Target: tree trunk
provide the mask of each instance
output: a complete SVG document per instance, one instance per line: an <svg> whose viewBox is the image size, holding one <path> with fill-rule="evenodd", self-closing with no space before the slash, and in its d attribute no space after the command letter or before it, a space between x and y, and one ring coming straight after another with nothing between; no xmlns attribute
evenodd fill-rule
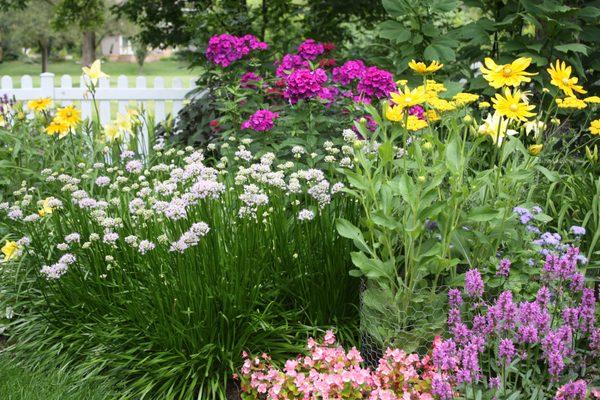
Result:
<svg viewBox="0 0 600 400"><path fill-rule="evenodd" d="M91 65L95 61L96 57L96 47L95 32L91 31L87 31L83 33L82 59L81 60L82 65L87 66Z"/></svg>
<svg viewBox="0 0 600 400"><path fill-rule="evenodd" d="M261 40L265 42L266 29L268 21L267 20L267 16L268 8L266 0L262 0L262 17L261 36Z"/></svg>
<svg viewBox="0 0 600 400"><path fill-rule="evenodd" d="M49 45L48 42L44 42L43 40L38 42L40 43L39 44L41 56L41 63L42 73L44 73L48 71L48 49Z"/></svg>

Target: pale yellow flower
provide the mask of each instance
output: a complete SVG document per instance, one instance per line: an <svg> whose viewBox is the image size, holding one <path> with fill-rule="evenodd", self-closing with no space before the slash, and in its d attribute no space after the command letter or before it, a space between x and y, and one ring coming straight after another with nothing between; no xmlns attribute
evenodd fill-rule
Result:
<svg viewBox="0 0 600 400"><path fill-rule="evenodd" d="M40 210L38 212L39 216L42 217L52 213L53 211L52 207L50 207L50 198L47 198L42 202Z"/></svg>
<svg viewBox="0 0 600 400"><path fill-rule="evenodd" d="M105 125L104 133L107 142L111 143L116 140L121 140L124 135L123 131L119 129L119 127L116 123L112 123L112 122Z"/></svg>
<svg viewBox="0 0 600 400"><path fill-rule="evenodd" d="M82 70L84 74L88 77L93 84L93 85L97 85L98 79L103 78L108 78L109 76L103 72L101 70L101 61L98 59L94 61L90 67L83 67Z"/></svg>
<svg viewBox="0 0 600 400"><path fill-rule="evenodd" d="M20 254L20 247L17 242L13 241L7 241L4 245L0 250L4 256L2 260L2 262L6 262L17 258Z"/></svg>
<svg viewBox="0 0 600 400"><path fill-rule="evenodd" d="M490 136L494 144L500 147L503 141L506 136L512 136L517 134L518 132L512 129L508 129L509 119L504 119L498 111L493 114L488 114L482 125L480 126L478 130L480 134Z"/></svg>

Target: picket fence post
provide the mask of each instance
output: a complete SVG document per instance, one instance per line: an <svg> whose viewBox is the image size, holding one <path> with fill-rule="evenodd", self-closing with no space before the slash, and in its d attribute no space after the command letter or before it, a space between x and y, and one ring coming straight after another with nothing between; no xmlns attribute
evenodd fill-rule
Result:
<svg viewBox="0 0 600 400"><path fill-rule="evenodd" d="M181 78L173 78L171 87L167 87L163 77L155 77L149 88L146 77L140 76L136 77L131 87L126 76L121 75L116 78L116 86L112 88L110 78L101 78L97 85L96 93L100 122L104 124L117 117L112 114L112 105L115 101L117 113L125 113L132 102L154 115L155 124L164 121L167 116L167 102L172 102L171 115L176 116L183 106L187 93L195 87L193 82L185 86ZM40 74L40 87L34 87L31 76L25 75L21 77L19 89L14 87L12 78L8 76L0 77L0 96L6 95L17 100L25 101L48 97L52 99L59 105L66 105L78 102L83 118L91 118L93 114L91 95L87 86L87 77L81 75L79 87L74 87L72 77L68 75L61 76L59 86L55 84L55 74L48 72Z"/></svg>

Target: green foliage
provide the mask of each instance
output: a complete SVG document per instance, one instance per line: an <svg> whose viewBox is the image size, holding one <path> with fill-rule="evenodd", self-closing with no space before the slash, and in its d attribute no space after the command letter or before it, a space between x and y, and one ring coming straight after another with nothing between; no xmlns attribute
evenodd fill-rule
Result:
<svg viewBox="0 0 600 400"><path fill-rule="evenodd" d="M470 65L489 56L498 62L509 62L518 57L530 57L538 67L545 67L557 58L566 61L573 66L579 76L585 76L590 83L599 80L600 54L598 48L599 35L597 20L600 15L600 3L596 1L564 0L520 0L516 1L472 0L459 1L455 0L423 1L382 0L383 4L390 18L379 25L379 35L390 42L388 50L400 73L406 69L406 63L412 58L454 63L446 72L462 77L470 71ZM468 81L470 89L482 89L487 86L485 80L470 73Z"/></svg>
<svg viewBox="0 0 600 400"><path fill-rule="evenodd" d="M115 395L109 385L105 382L92 382L72 375L67 371L57 369L51 372L38 370L32 371L16 364L16 360L8 352L0 355L0 362L2 366L0 370L0 398L7 400L66 400L71 399L104 400L114 399Z"/></svg>
<svg viewBox="0 0 600 400"><path fill-rule="evenodd" d="M392 345L412 350L419 346L427 346L434 335L444 328L445 287L460 283L464 270L489 265L495 270L497 253L517 255L523 246L522 233L512 215L514 207L526 201L531 180L536 176L537 159L531 158L519 139L511 139L499 149L481 138L470 138L469 127L460 121L460 116L446 116L436 131L427 131L407 144L408 132L400 126L385 121L374 108L369 108L370 113L380 126L374 138L380 142L375 153L372 143L363 144L355 155L356 171L345 173L350 184L348 192L357 199L363 211L358 227L344 220L338 220L338 233L353 241L358 251L352 253L352 260L356 268L351 274L367 278L367 288L363 294L362 329L376 339L382 347Z"/></svg>
<svg viewBox="0 0 600 400"><path fill-rule="evenodd" d="M349 1L339 0L311 0L303 2L294 2L286 0L264 0L251 2L235 0L225 0L213 1L201 0L185 1L179 0L166 2L158 0L129 0L113 6L116 12L134 22L141 28L140 39L151 46L180 45L195 44L201 49L211 35L225 33L241 35L251 33L263 39L267 38L280 50L284 50L299 37L309 37L328 42L332 41L353 40L349 25L357 24L364 28L369 27L384 17L384 11L382 5L366 0Z"/></svg>
<svg viewBox="0 0 600 400"><path fill-rule="evenodd" d="M456 33L446 15L457 7L459 1L453 0L438 0L434 1L422 0L415 1L395 0L383 0L382 3L388 14L392 18L379 24L379 36L390 41L390 52L395 68L399 73L406 70L408 62L412 59L419 59L423 57L427 60L435 60L443 62L456 61L456 53L459 43Z"/></svg>

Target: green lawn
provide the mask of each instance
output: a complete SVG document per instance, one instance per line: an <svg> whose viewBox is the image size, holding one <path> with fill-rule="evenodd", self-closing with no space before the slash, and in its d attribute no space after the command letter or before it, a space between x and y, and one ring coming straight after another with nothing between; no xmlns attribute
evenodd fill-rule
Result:
<svg viewBox="0 0 600 400"><path fill-rule="evenodd" d="M173 78L178 77L184 79L184 87L190 79L195 77L199 74L199 69L189 69L185 63L171 59L165 59L159 61L148 63L140 70L137 64L133 63L119 62L104 62L102 68L111 78L111 85L116 85L116 78L120 75L124 75L128 77L130 86L134 85L135 77L139 75L146 76L150 87L154 77L159 76L164 77L166 86L169 87ZM39 64L31 63L27 63L20 61L9 61L0 64L0 76L8 75L12 77L14 87L20 87L20 77L24 75L29 75L33 77L34 86L39 86L39 76L41 69ZM79 85L79 78L81 75L81 65L74 61L64 61L49 64L49 72L55 73L56 77L57 86L61 75L72 75L74 85Z"/></svg>
<svg viewBox="0 0 600 400"><path fill-rule="evenodd" d="M107 384L102 386L96 383L81 381L59 370L49 372L33 372L16 365L8 354L0 354L0 399L7 400L108 400L116 397Z"/></svg>

